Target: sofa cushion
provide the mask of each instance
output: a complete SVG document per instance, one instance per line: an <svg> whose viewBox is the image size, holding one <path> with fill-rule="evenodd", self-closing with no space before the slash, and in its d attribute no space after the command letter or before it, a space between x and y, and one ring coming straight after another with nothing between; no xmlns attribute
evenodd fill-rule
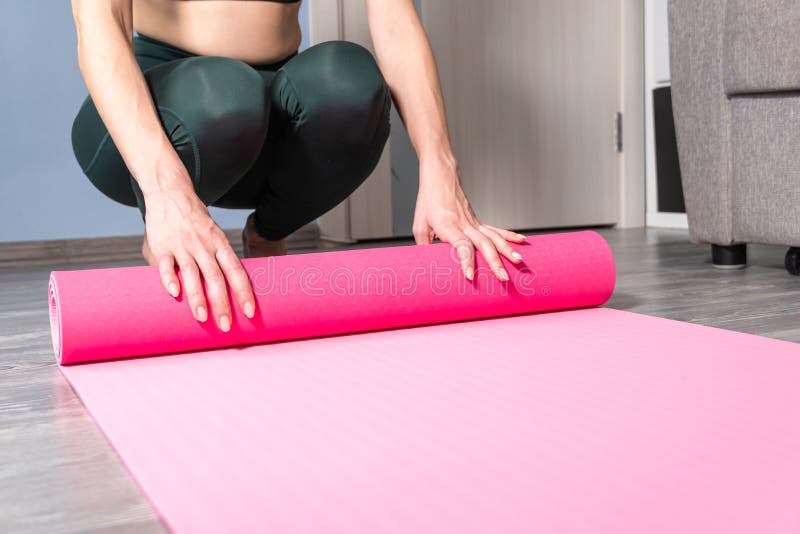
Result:
<svg viewBox="0 0 800 534"><path fill-rule="evenodd" d="M733 233L734 240L740 242L800 246L800 160L796 157L800 150L800 136L797 129L800 124L800 94L785 93L780 95L769 94L739 95L731 98L731 158L732 178L730 184L731 190Z"/></svg>
<svg viewBox="0 0 800 534"><path fill-rule="evenodd" d="M727 94L759 93L800 90L800 2L793 0L728 0L725 15L725 27L723 35L723 68L724 87Z"/></svg>

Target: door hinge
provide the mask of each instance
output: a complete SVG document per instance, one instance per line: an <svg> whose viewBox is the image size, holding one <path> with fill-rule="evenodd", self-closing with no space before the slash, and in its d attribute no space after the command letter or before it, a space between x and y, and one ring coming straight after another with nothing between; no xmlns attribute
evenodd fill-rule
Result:
<svg viewBox="0 0 800 534"><path fill-rule="evenodd" d="M619 153L623 152L623 117L622 112L616 112L614 120L614 141L615 151Z"/></svg>

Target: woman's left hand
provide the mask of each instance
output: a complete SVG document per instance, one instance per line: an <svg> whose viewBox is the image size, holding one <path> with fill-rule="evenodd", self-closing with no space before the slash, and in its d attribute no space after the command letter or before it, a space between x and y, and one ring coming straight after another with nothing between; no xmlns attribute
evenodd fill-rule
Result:
<svg viewBox="0 0 800 534"><path fill-rule="evenodd" d="M475 249L479 250L498 279L502 281L509 281L509 276L500 259L501 254L514 264L522 261L522 256L512 248L509 242L520 243L524 241L525 236L503 229L484 224L477 219L461 186L458 165L454 160L446 158L437 158L420 162L420 184L413 225L413 234L417 244L430 244L436 237L456 248L463 272L469 280L473 280L475 271Z"/></svg>

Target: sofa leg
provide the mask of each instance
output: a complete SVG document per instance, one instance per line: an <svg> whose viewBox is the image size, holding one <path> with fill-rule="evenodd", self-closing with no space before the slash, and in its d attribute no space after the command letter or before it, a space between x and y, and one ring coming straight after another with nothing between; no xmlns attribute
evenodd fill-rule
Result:
<svg viewBox="0 0 800 534"><path fill-rule="evenodd" d="M800 274L800 247L791 247L787 252L785 258L785 266L787 271L791 274L796 276Z"/></svg>
<svg viewBox="0 0 800 534"><path fill-rule="evenodd" d="M747 244L738 244L736 245L723 246L721 245L712 245L712 264L715 268L728 270L745 268L747 263Z"/></svg>

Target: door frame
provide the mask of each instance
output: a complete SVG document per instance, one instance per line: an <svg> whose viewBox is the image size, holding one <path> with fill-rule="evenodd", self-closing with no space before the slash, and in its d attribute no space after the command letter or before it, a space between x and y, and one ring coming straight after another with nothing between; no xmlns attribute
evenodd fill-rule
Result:
<svg viewBox="0 0 800 534"><path fill-rule="evenodd" d="M645 172L646 164L645 141L645 96L644 92L645 70L645 15L644 0L620 0L620 71L619 75L620 99L620 109L623 114L622 149L620 156L618 187L620 198L617 228L642 227L646 226L646 193Z"/></svg>
<svg viewBox="0 0 800 534"><path fill-rule="evenodd" d="M619 108L623 116L622 140L623 150L619 153L618 178L618 215L616 228L644 227L646 222L645 161L645 13L644 0L616 0L619 4L620 23L619 50L620 56L618 76L619 84ZM344 36L344 0L309 0L309 31L311 44L340 39ZM351 201L350 198L320 218L321 234L326 237L346 241L353 241L351 218Z"/></svg>
<svg viewBox="0 0 800 534"><path fill-rule="evenodd" d="M653 102L653 91L658 88L671 86L668 43L667 0L645 0L645 32L646 38L644 50L646 55L645 82L644 93L645 97L646 165L646 214L647 226L665 228L688 229L687 213L660 212L658 206L658 191L655 140L655 124Z"/></svg>

